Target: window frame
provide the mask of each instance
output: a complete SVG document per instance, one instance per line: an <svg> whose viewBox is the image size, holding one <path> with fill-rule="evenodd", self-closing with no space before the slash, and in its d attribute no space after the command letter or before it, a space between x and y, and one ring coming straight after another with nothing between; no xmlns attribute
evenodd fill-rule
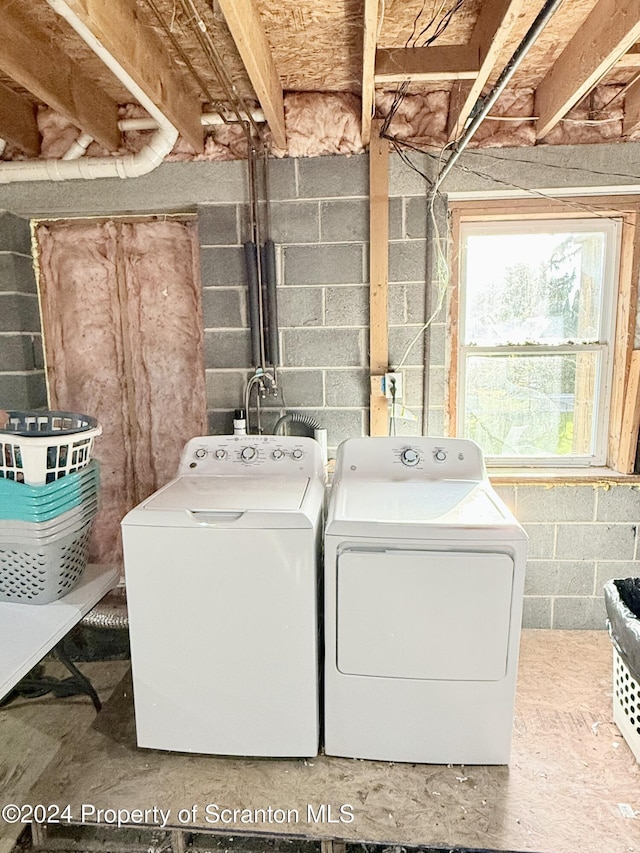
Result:
<svg viewBox="0 0 640 853"><path fill-rule="evenodd" d="M562 200L540 199L487 200L450 202L451 230L451 268L448 347L448 395L445 406L449 435L456 435L458 431L459 386L464 379L461 369L461 269L462 227L467 223L481 224L544 220L590 220L596 218L612 218L621 222L617 267L618 291L610 299L612 337L611 342L609 378L605 377L607 396L602 416L606 418L604 452L600 458L587 461L553 457L541 460L491 458L488 464L523 469L543 466L550 469L575 468L584 472L603 465L619 473L632 473L635 461L635 443L629 429L629 404L626 400L629 371L634 343L640 254L639 247L640 197L594 197L586 196Z"/></svg>

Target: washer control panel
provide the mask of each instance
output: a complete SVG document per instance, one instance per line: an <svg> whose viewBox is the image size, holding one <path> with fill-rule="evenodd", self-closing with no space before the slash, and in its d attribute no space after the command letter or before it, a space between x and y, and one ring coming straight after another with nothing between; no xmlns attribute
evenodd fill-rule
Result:
<svg viewBox="0 0 640 853"><path fill-rule="evenodd" d="M384 479L394 480L407 479L446 479L481 480L487 476L481 449L475 442L465 439L418 437L373 437L345 441L339 448L334 483L338 477L344 477L377 480Z"/></svg>
<svg viewBox="0 0 640 853"><path fill-rule="evenodd" d="M306 472L311 476L322 463L320 446L314 439L294 436L270 436L249 435L247 436L204 436L191 439L184 447L178 472L179 477L187 474L200 475L240 475L281 474Z"/></svg>

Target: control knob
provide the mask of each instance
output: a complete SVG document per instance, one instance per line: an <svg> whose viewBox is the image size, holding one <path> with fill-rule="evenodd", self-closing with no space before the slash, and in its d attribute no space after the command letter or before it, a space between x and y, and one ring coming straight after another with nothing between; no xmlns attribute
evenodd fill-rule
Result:
<svg viewBox="0 0 640 853"><path fill-rule="evenodd" d="M218 448L215 452L215 456L217 460L222 460L226 458L227 454L226 450L222 448Z"/></svg>
<svg viewBox="0 0 640 853"><path fill-rule="evenodd" d="M446 461L447 456L446 451L441 448L437 448L434 452L434 460L438 462L442 462Z"/></svg>
<svg viewBox="0 0 640 853"><path fill-rule="evenodd" d="M241 451L240 457L244 461L251 461L255 459L257 455L257 451L255 447L251 446L245 446Z"/></svg>
<svg viewBox="0 0 640 853"><path fill-rule="evenodd" d="M293 459L298 460L302 458L304 454L302 450L298 448L295 448L291 453L291 455Z"/></svg>
<svg viewBox="0 0 640 853"><path fill-rule="evenodd" d="M407 466L412 467L416 466L420 461L420 457L419 452L412 448L405 448L401 453L400 459L403 464Z"/></svg>
<svg viewBox="0 0 640 853"><path fill-rule="evenodd" d="M199 459L206 457L207 453L206 449L204 448L200 448L195 451L195 457Z"/></svg>
<svg viewBox="0 0 640 853"><path fill-rule="evenodd" d="M277 448L273 450L272 454L272 458L275 460L279 460L283 458L284 456L284 452L281 448Z"/></svg>

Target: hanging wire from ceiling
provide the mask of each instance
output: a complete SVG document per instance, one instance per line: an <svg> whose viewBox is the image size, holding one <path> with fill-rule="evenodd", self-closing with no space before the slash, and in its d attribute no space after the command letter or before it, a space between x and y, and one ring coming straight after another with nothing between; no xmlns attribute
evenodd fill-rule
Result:
<svg viewBox="0 0 640 853"><path fill-rule="evenodd" d="M446 0L436 0L431 13L431 17L425 26L417 33L419 22L425 10L426 0L423 0L422 6L414 20L411 33L405 43L405 48L414 47L424 47L429 46L444 33L450 24L454 16L465 4L466 0L455 0L447 11L443 11L446 5ZM410 81L404 81L397 85L394 99L387 113L383 118L383 122L380 133L381 137L391 139L388 135L389 129L395 115L405 99L409 89ZM435 30L430 36L426 35L433 26ZM418 42L423 38L422 44Z"/></svg>
<svg viewBox="0 0 640 853"><path fill-rule="evenodd" d="M180 57L196 82L207 101L218 114L224 119L224 113L222 105L218 99L212 95L207 84L194 66L189 56L182 46L174 33L173 22L169 23L164 17L155 0L145 0L147 5L153 13L158 23L171 43L172 47Z"/></svg>
<svg viewBox="0 0 640 853"><path fill-rule="evenodd" d="M225 64L216 47L209 28L198 11L193 0L177 0L189 24L193 25L193 32L218 81L233 112L243 128L250 147L263 145L263 132L252 116L252 111L230 77L226 69Z"/></svg>

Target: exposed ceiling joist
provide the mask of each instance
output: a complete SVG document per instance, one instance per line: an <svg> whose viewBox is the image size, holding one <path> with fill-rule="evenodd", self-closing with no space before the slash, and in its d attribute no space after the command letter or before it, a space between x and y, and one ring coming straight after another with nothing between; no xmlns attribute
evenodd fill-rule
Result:
<svg viewBox="0 0 640 853"><path fill-rule="evenodd" d="M218 0L221 9L263 111L276 145L282 149L286 149L286 140L283 90L259 14L252 0Z"/></svg>
<svg viewBox="0 0 640 853"><path fill-rule="evenodd" d="M0 138L15 146L30 157L37 157L40 149L40 137L37 125L35 106L25 98L17 94L0 83Z"/></svg>
<svg viewBox="0 0 640 853"><path fill-rule="evenodd" d="M202 151L204 135L200 119L201 105L186 88L178 70L156 34L136 13L136 6L128 0L64 0L64 4L118 63L135 83L175 127L183 138L198 152ZM55 9L57 3L51 2Z"/></svg>
<svg viewBox="0 0 640 853"><path fill-rule="evenodd" d="M625 95L625 101L623 125L623 135L628 136L640 126L640 80L632 85L627 91Z"/></svg>
<svg viewBox="0 0 640 853"><path fill-rule="evenodd" d="M539 117L536 128L537 138L543 138L572 107L579 103L616 62L633 46L640 36L640 3L636 0L599 0L536 90L535 111Z"/></svg>
<svg viewBox="0 0 640 853"><path fill-rule="evenodd" d="M640 68L640 45L635 44L628 52L621 56L617 63L618 67L635 68Z"/></svg>
<svg viewBox="0 0 640 853"><path fill-rule="evenodd" d="M118 126L118 105L90 80L69 57L54 47L50 34L40 31L32 18L24 13L11 0L0 0L0 13L2 17L2 26L0 30L0 69L39 100L65 116L83 131L112 151L117 150L122 139Z"/></svg>
<svg viewBox="0 0 640 853"><path fill-rule="evenodd" d="M365 0L364 7L363 63L362 68L362 104L361 127L361 138L363 146L367 146L371 138L371 124L374 112L375 96L375 84L374 77L375 69L379 0Z"/></svg>
<svg viewBox="0 0 640 853"><path fill-rule="evenodd" d="M472 110L485 85L506 42L513 25L526 4L526 0L485 0L480 7L479 15L472 34L470 45L478 49L479 55L479 69L477 77L472 82L462 81L455 84L452 91L448 123L448 135L450 140L458 138L462 132Z"/></svg>
<svg viewBox="0 0 640 853"><path fill-rule="evenodd" d="M375 83L388 83L408 81L472 80L476 78L480 70L479 47L468 45L451 45L435 46L427 47L378 49L376 53Z"/></svg>

